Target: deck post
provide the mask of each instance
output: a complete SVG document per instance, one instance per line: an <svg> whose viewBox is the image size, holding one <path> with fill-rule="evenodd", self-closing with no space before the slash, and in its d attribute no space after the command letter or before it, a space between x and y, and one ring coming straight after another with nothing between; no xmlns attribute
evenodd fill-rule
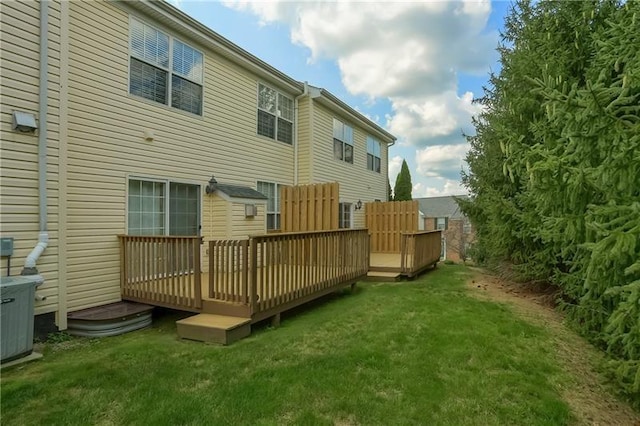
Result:
<svg viewBox="0 0 640 426"><path fill-rule="evenodd" d="M250 238L250 264L249 268L250 274L250 281L249 302L251 315L257 312L257 289L258 267L258 246L256 238Z"/></svg>
<svg viewBox="0 0 640 426"><path fill-rule="evenodd" d="M202 296L201 279L202 275L201 266L201 244L203 244L203 237L192 240L193 248L193 255L194 263L193 267L194 281L194 300L196 309L202 309Z"/></svg>
<svg viewBox="0 0 640 426"><path fill-rule="evenodd" d="M276 328L280 326L281 319L281 315L280 313L276 313L271 319L271 327Z"/></svg>

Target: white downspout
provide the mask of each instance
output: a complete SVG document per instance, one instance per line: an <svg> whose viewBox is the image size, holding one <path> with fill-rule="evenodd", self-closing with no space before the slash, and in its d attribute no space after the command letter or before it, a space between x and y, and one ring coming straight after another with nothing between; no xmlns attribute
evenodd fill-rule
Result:
<svg viewBox="0 0 640 426"><path fill-rule="evenodd" d="M31 275L38 274L36 267L36 262L48 245L47 218L47 141L48 71L48 0L40 0L40 49L39 62L40 66L39 73L39 104L38 155L39 203L39 235L38 242L26 259L22 275Z"/></svg>
<svg viewBox="0 0 640 426"><path fill-rule="evenodd" d="M298 154L298 118L299 100L303 97L308 95L308 84L305 80L304 85L304 89L302 94L298 96L294 99L294 118L295 122L294 143L294 186L298 185L298 171L299 167Z"/></svg>

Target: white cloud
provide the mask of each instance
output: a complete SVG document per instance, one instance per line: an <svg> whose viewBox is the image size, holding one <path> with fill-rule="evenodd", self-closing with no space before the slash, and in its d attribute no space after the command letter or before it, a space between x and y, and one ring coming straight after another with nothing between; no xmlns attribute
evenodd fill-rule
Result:
<svg viewBox="0 0 640 426"><path fill-rule="evenodd" d="M459 181L437 178L438 179L431 180L426 183L418 183L414 185L412 192L412 197L415 198L432 197L452 195L464 195L469 193L466 188L461 185Z"/></svg>
<svg viewBox="0 0 640 426"><path fill-rule="evenodd" d="M420 175L431 178L437 177L452 180L456 180L460 179L460 172L464 164L464 159L469 149L469 145L465 143L454 145L440 145L428 147L417 151L416 156L417 170Z"/></svg>
<svg viewBox="0 0 640 426"><path fill-rule="evenodd" d="M395 181L400 170L403 162L403 158L399 156L395 156L389 159L388 166L388 174L392 189L395 185Z"/></svg>
<svg viewBox="0 0 640 426"><path fill-rule="evenodd" d="M427 160L423 148L417 152L422 161L420 169L424 176L435 175L454 180L459 179L462 133L472 133L471 117L480 112L480 107L472 104L473 94L468 92L458 96L458 74L485 74L496 56L497 33L486 33L485 29L491 10L490 0L443 1L439 0L379 2L363 1L304 1L272 0L267 1L223 0L226 6L256 14L263 24L281 22L291 27L291 41L310 50L309 62L322 58L335 60L340 70L343 84L352 95L365 95L373 102L378 98L389 98L393 113L387 117L387 127L398 139L399 145L421 148L453 145L458 159L447 158L444 163ZM389 178L395 179L397 171L390 167Z"/></svg>
<svg viewBox="0 0 640 426"><path fill-rule="evenodd" d="M472 103L473 97L472 92L467 92L459 98L454 91L447 91L443 93L428 97L418 101L410 99L393 99L393 105L394 115L390 117L387 124L390 131L397 135L402 135L404 144L417 146L440 145L454 143L460 143L463 139L462 133L469 134L473 132L471 117L478 114L481 110L480 106Z"/></svg>

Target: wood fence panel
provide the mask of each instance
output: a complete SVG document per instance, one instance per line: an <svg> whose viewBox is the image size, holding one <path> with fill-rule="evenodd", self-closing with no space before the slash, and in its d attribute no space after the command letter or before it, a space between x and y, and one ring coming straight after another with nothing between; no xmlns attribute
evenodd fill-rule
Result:
<svg viewBox="0 0 640 426"><path fill-rule="evenodd" d="M383 202L365 203L365 210L366 225L369 231L370 237L370 251L381 253L401 253L401 234L418 231L419 210L418 201L403 201Z"/></svg>
<svg viewBox="0 0 640 426"><path fill-rule="evenodd" d="M338 229L339 197L339 186L337 182L329 183L288 187L281 187L280 194L281 232L299 232L333 230Z"/></svg>

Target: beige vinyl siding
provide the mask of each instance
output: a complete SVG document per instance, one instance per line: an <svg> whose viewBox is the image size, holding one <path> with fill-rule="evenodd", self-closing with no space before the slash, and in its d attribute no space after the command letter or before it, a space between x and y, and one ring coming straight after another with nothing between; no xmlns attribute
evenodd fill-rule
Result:
<svg viewBox="0 0 640 426"><path fill-rule="evenodd" d="M298 184L302 185L311 183L312 166L311 163L311 106L312 100L307 96L299 99L298 112Z"/></svg>
<svg viewBox="0 0 640 426"><path fill-rule="evenodd" d="M119 249L116 235L126 232L126 196L127 176L161 178L204 186L214 173L218 182L239 184L255 187L256 179L293 184L293 147L257 135L257 77L182 35L179 39L203 52L205 56L204 95L203 116L196 116L128 94L129 45L129 13L110 2L70 2L69 56L68 163L67 171L68 305L71 311L119 300ZM231 217L230 208L202 193L202 234L207 238L225 238L230 227L217 222L222 217ZM144 16L138 17L172 36L176 34ZM143 136L145 131L153 132L154 141L146 141ZM265 224L264 216L245 222ZM239 231L245 233L243 211ZM250 224L246 233L253 232Z"/></svg>
<svg viewBox="0 0 640 426"><path fill-rule="evenodd" d="M2 28L2 48L0 52L2 75L0 86L0 129L1 135L0 186L0 222L3 237L15 237L14 255L11 260L11 275L20 275L26 257L37 243L39 234L38 183L38 135L15 133L11 128L13 111L17 110L34 114L39 124L38 110L39 74L39 3L35 1L14 2L0 2L0 24ZM38 272L45 278L45 282L38 290L38 294L47 298L43 301L37 301L35 305L36 314L56 311L58 299L58 164L60 73L59 69L60 35L60 2L49 2L49 56L48 93L49 101L47 121L48 132L47 167L47 191L49 245L37 263ZM7 274L7 259L3 258L0 267L2 276Z"/></svg>
<svg viewBox="0 0 640 426"><path fill-rule="evenodd" d="M340 186L340 202L355 203L360 200L364 203L373 201L377 199L385 201L387 196L387 144L381 143L381 173L377 173L367 169L367 163L366 138L368 134L347 117L339 116L316 102L313 107L313 183L338 181ZM353 164L335 159L333 151L333 117L352 127L354 131L354 160ZM353 211L353 227L359 228L365 226L364 207L360 211Z"/></svg>
<svg viewBox="0 0 640 426"><path fill-rule="evenodd" d="M203 190L202 206L203 204L202 215L202 234L204 243L201 251L202 257L202 271L208 272L209 268L208 254L209 242L212 240L227 239L231 238L229 225L231 221L230 217L231 213L230 203L215 194L211 195L206 195Z"/></svg>
<svg viewBox="0 0 640 426"><path fill-rule="evenodd" d="M266 223L265 210L266 206L263 204L256 204L257 208L257 215L252 218L245 217L245 203L231 203L231 224L230 228L231 232L231 237L234 239L245 239L252 235L262 234L266 234Z"/></svg>

